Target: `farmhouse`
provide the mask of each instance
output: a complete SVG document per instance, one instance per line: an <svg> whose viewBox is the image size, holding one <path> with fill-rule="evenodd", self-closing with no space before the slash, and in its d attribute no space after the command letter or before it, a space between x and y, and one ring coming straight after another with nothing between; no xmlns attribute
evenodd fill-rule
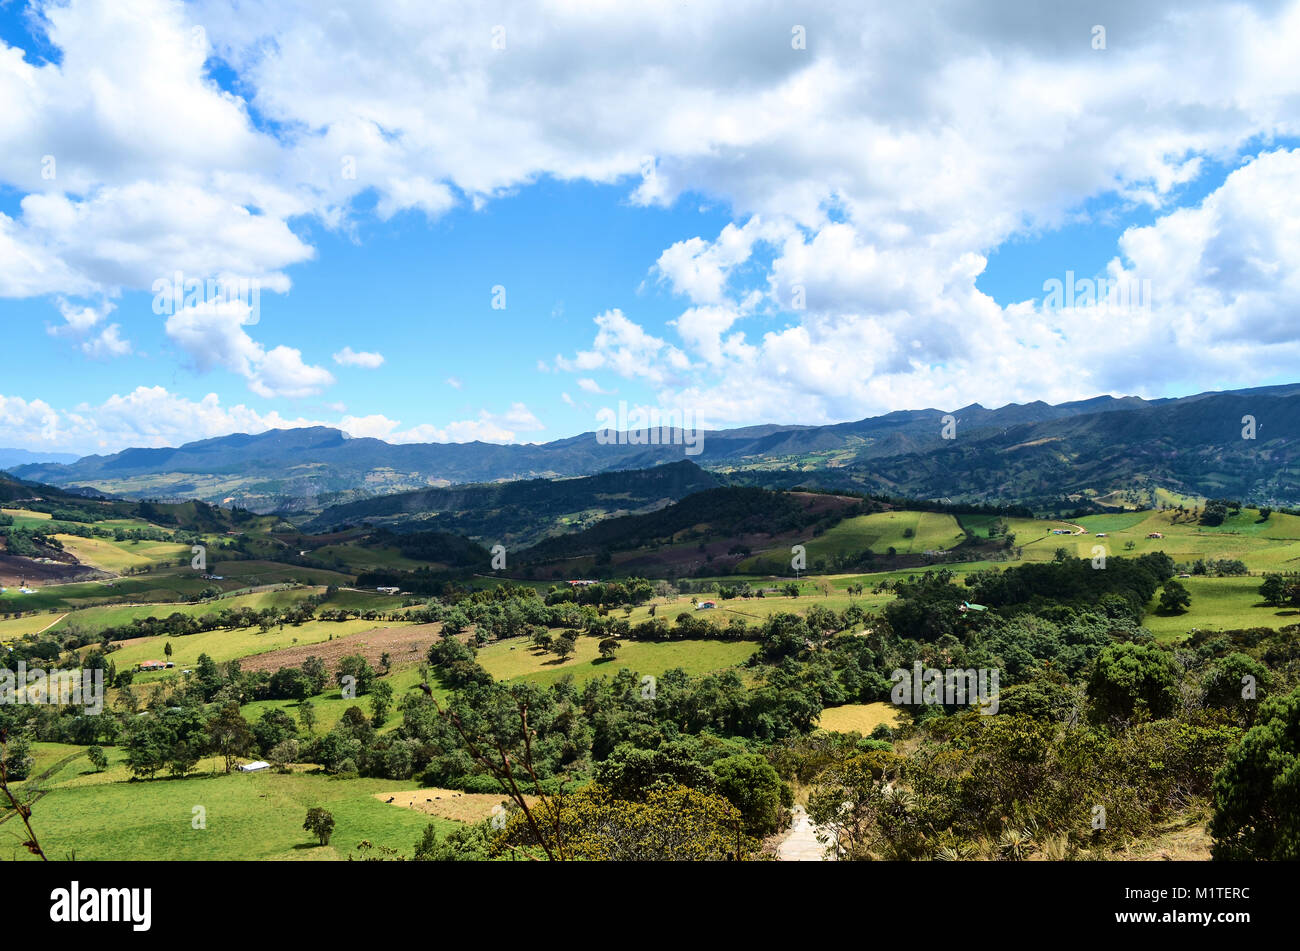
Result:
<svg viewBox="0 0 1300 951"><path fill-rule="evenodd" d="M172 662L166 662L154 660L147 660L139 663L136 668L137 671L150 671L174 668L175 664Z"/></svg>
<svg viewBox="0 0 1300 951"><path fill-rule="evenodd" d="M963 613L972 611L977 612L983 612L988 610L987 606L963 601L958 610Z"/></svg>
<svg viewBox="0 0 1300 951"><path fill-rule="evenodd" d="M380 594L397 595L401 589L395 586L380 586L376 589Z"/></svg>
<svg viewBox="0 0 1300 951"><path fill-rule="evenodd" d="M1164 537L1162 533L1158 532L1152 532L1145 536L1149 539L1161 539Z"/></svg>
<svg viewBox="0 0 1300 951"><path fill-rule="evenodd" d="M237 767L238 771L245 772L251 772L260 771L268 769L270 764L264 761L255 761Z"/></svg>
<svg viewBox="0 0 1300 951"><path fill-rule="evenodd" d="M702 610L713 609L717 606L714 601L703 601L696 606L696 610Z"/></svg>
<svg viewBox="0 0 1300 951"><path fill-rule="evenodd" d="M599 583L594 580L569 580L568 583L572 586L587 586Z"/></svg>

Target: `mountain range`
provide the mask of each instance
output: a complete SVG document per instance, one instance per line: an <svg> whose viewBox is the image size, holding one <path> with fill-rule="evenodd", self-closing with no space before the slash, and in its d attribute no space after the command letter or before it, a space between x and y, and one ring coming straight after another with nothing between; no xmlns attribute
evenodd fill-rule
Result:
<svg viewBox="0 0 1300 951"><path fill-rule="evenodd" d="M775 487L803 486L922 498L1012 502L1042 506L1128 494L1165 490L1179 494L1234 497L1273 505L1300 502L1300 383L1164 399L1106 396L1054 405L1039 401L988 409L976 403L956 410L906 410L835 425L765 425L705 432L694 456L681 444L637 445L621 434L612 442L589 433L541 444L393 444L318 427L229 435L169 448L138 448L66 462L34 462L9 469L22 479L66 487L84 487L126 498L172 501L193 498L265 512L334 513L320 525L357 518L386 518L528 503L524 494L503 502L483 484L582 477L690 460L726 482ZM408 493L376 505L345 506L396 493ZM620 508L630 513L654 502L642 497Z"/></svg>

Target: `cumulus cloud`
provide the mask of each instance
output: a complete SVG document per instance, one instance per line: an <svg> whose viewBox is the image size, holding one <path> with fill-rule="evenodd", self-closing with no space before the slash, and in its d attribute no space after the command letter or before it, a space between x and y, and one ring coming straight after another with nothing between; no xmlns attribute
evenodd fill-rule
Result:
<svg viewBox="0 0 1300 951"><path fill-rule="evenodd" d="M384 357L380 353L363 351L359 352L353 351L350 346L345 346L342 350L334 354L333 358L336 363L343 366L352 366L373 369L380 367L384 362Z"/></svg>
<svg viewBox="0 0 1300 951"><path fill-rule="evenodd" d="M76 306L60 298L57 304L65 322L61 325L47 326L47 332L53 336L71 337L77 340L79 348L92 358L101 359L129 355L132 351L131 343L121 337L121 326L115 323L96 329L115 308L109 301L97 306Z"/></svg>
<svg viewBox="0 0 1300 951"><path fill-rule="evenodd" d="M41 450L108 453L129 447L174 446L201 439L237 432L254 434L274 429L320 426L335 427L353 436L380 438L393 443L482 441L501 443L519 441L520 436L546 428L524 403L513 403L505 412L495 413L485 409L475 418L451 421L444 425L422 424L408 426L382 415L343 415L336 420L258 411L244 404L223 405L216 392L195 400L168 391L163 386L140 386L124 394L115 394L98 404L82 403L69 410L58 410L42 400L0 394L0 445Z"/></svg>
<svg viewBox="0 0 1300 951"><path fill-rule="evenodd" d="M1300 299L1300 150L1278 149L1246 162L1197 205L1163 213L1152 225L1127 229L1119 239L1119 253L1099 275L1081 273L1073 280L1091 296L1053 303L1045 296L1001 307L975 286L986 261L968 253L946 261L906 251L882 251L865 243L851 227L830 224L811 238L792 233L775 245L766 306L780 310L794 285L806 291L807 305L798 322L749 340L742 331L724 335L747 310L740 303L689 307L675 323L693 370L680 385L657 388L663 405L689 405L713 422L836 421L904 407L956 407L980 399L991 405L1037 399L1066 400L1103 392L1160 395L1163 387L1211 373L1209 380L1257 381L1293 372L1300 357L1300 340L1294 320ZM651 366L601 359L607 345L556 362L565 369L592 362L629 378L669 380L668 344L657 340L634 351ZM653 340L628 318L620 315L618 340ZM595 339L611 339L602 327Z"/></svg>
<svg viewBox="0 0 1300 951"><path fill-rule="evenodd" d="M668 205L686 195L719 204L736 220L716 234L683 237L646 264L652 279L685 304L668 331L637 318L625 300L603 301L591 347L555 359L553 368L589 379L599 369L701 405L701 414L720 421L846 419L900 406L1043 398L1256 380L1293 359L1297 333L1287 325L1295 287L1293 154L1267 144L1300 133L1300 4L1165 0L1139 5L1112 0L1044 16L1033 0L897 5L863 15L861 3L843 0L800 12L808 47L791 48L791 9L781 4L636 5L514 2L495 6L337 2L324 12L311 0L244 0L236 17L225 0L73 0L39 5L53 63L0 44L0 180L23 196L16 212L0 213L0 296L108 298L177 270L260 279L270 291L288 291L290 269L314 256L302 220L342 229L361 214L437 216L461 202L476 208L545 177L619 184L635 204ZM1060 313L1032 301L1000 306L975 287L990 255L1004 243L1091 218L1099 200L1114 215L1145 206L1157 222L1125 233L1108 274L1149 276L1160 300L1148 314ZM258 396L316 394L333 379L289 345L268 348L248 335L250 322L214 309L169 317L167 332L192 361L238 372ZM1247 151L1263 153L1195 208L1181 208L1184 186ZM221 90L204 70L214 54L237 71L244 97ZM104 357L130 346L110 326L81 346ZM527 431L482 417L455 432ZM1091 25L1107 24L1108 49L1091 48ZM505 24L506 48L491 46L495 25Z"/></svg>
<svg viewBox="0 0 1300 951"><path fill-rule="evenodd" d="M519 434L543 430L544 426L523 403L515 402L506 413L496 414L483 409L477 418L450 422L442 426L424 424L403 428L401 422L379 414L362 417L347 416L339 423L341 429L355 436L368 436L395 443L434 442L465 442L480 441L494 443L507 443L519 441Z"/></svg>
<svg viewBox="0 0 1300 951"><path fill-rule="evenodd" d="M167 336L186 352L201 373L219 366L246 379L250 390L262 397L302 398L315 395L334 382L334 377L323 368L306 364L299 350L282 345L267 350L247 334L243 328L255 319L250 304L240 300L219 300L186 307L168 317L165 325Z"/></svg>

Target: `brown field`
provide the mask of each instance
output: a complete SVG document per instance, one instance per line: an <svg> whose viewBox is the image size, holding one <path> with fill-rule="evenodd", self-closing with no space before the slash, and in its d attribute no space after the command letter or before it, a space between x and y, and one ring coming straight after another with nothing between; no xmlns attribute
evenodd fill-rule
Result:
<svg viewBox="0 0 1300 951"><path fill-rule="evenodd" d="M39 561L25 557L6 554L0 551L0 585L17 587L20 582L31 584L39 582L50 583L60 583L74 581L87 581L102 577L111 577L106 572L78 563L68 555L68 561Z"/></svg>
<svg viewBox="0 0 1300 951"><path fill-rule="evenodd" d="M491 817L495 807L508 800L504 794L476 794L438 788L375 793L373 797L385 803L392 798L392 805L411 809L442 818L469 823L475 823ZM537 797L524 796L531 806Z"/></svg>
<svg viewBox="0 0 1300 951"><path fill-rule="evenodd" d="M291 647L250 656L241 660L242 670L249 672L265 671L274 672L283 667L299 666L309 656L316 656L322 659L330 670L335 669L339 660L346 656L360 653L373 666L378 665L382 654L388 652L394 666L417 661L423 658L441 630L440 622L396 628L379 628L322 642Z"/></svg>

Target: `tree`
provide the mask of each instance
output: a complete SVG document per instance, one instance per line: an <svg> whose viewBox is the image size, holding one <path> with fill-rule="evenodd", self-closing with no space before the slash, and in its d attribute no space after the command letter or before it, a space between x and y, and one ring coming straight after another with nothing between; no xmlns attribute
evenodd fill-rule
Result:
<svg viewBox="0 0 1300 951"><path fill-rule="evenodd" d="M331 836L335 825L335 820L329 812L320 807L313 807L307 811L303 829L317 837L321 846L328 845Z"/></svg>
<svg viewBox="0 0 1300 951"><path fill-rule="evenodd" d="M290 738L281 742L271 749L267 757L269 762L276 767L278 772L289 772L289 765L298 760L300 753L300 746L297 739Z"/></svg>
<svg viewBox="0 0 1300 951"><path fill-rule="evenodd" d="M209 749L224 758L225 772L229 775L238 758L245 755L252 746L254 739L251 729L240 713L239 705L233 701L228 703L208 723Z"/></svg>
<svg viewBox="0 0 1300 951"><path fill-rule="evenodd" d="M1289 586L1285 578L1278 574L1268 574L1257 591L1269 606L1282 606L1289 598Z"/></svg>
<svg viewBox="0 0 1300 951"><path fill-rule="evenodd" d="M613 660L621 645L617 639L613 638L606 638L599 643L598 649L602 657L607 660Z"/></svg>
<svg viewBox="0 0 1300 951"><path fill-rule="evenodd" d="M596 861L714 861L740 858L754 843L743 836L740 813L724 797L683 787L651 790L642 801L619 800L596 783L562 798L547 799L533 807L538 820L532 824L523 813L512 814L499 838L500 847L533 848L545 846L569 859Z"/></svg>
<svg viewBox="0 0 1300 951"><path fill-rule="evenodd" d="M556 637L552 645L553 652L563 661L574 652L576 646L576 642L572 635L566 633Z"/></svg>
<svg viewBox="0 0 1300 951"><path fill-rule="evenodd" d="M108 762L107 756L102 748L97 745L93 745L87 751L87 756L91 764L94 768L96 772L102 772L107 768Z"/></svg>
<svg viewBox="0 0 1300 951"><path fill-rule="evenodd" d="M2 764L9 781L21 781L27 779L34 764L34 758L31 752L31 744L25 736L16 735L9 738L4 748L0 752L0 766Z"/></svg>
<svg viewBox="0 0 1300 951"><path fill-rule="evenodd" d="M336 675L337 682L342 686L345 682L345 678L352 677L356 696L368 694L377 678L377 674L362 654L353 654L341 658L338 664Z"/></svg>
<svg viewBox="0 0 1300 951"><path fill-rule="evenodd" d="M1222 524L1229 515L1229 501L1221 499L1212 499L1207 501L1200 519L1201 524L1209 526L1217 526Z"/></svg>
<svg viewBox="0 0 1300 951"><path fill-rule="evenodd" d="M1159 610L1165 614L1178 614L1185 613L1191 602L1190 594L1182 584L1175 580L1165 581L1159 601Z"/></svg>
<svg viewBox="0 0 1300 951"><path fill-rule="evenodd" d="M1257 722L1230 751L1224 765L1214 777L1213 812L1209 828L1213 839L1212 856L1220 860L1300 860L1300 811L1295 807L1300 798L1300 688L1287 695L1270 699L1261 706Z"/></svg>
<svg viewBox="0 0 1300 951"><path fill-rule="evenodd" d="M371 688L370 697L373 717L372 722L376 728L381 728L386 721L392 705L393 689L391 683L382 680L374 683Z"/></svg>
<svg viewBox="0 0 1300 951"><path fill-rule="evenodd" d="M164 648L164 654L169 660L173 655L173 648L170 641L165 643Z"/></svg>
<svg viewBox="0 0 1300 951"><path fill-rule="evenodd" d="M892 782L897 779L903 758L887 751L873 751L833 763L818 775L808 799L808 815L817 826L829 833L823 841L827 848L847 860L861 860L883 855L892 858L914 858L915 842L891 834L894 824L887 821L893 811L906 812L906 794L894 794Z"/></svg>
<svg viewBox="0 0 1300 951"><path fill-rule="evenodd" d="M262 715L251 727L258 748L264 755L281 742L296 737L296 729L294 721L284 710L278 709L265 710Z"/></svg>
<svg viewBox="0 0 1300 951"><path fill-rule="evenodd" d="M298 717L299 722L309 736L313 734L315 725L317 721L314 705L308 700L304 700L299 704Z"/></svg>
<svg viewBox="0 0 1300 951"><path fill-rule="evenodd" d="M328 683L328 671L322 659L313 655L306 657L301 666L301 670L310 683L312 695L323 693Z"/></svg>
<svg viewBox="0 0 1300 951"><path fill-rule="evenodd" d="M1130 720L1144 713L1157 720L1172 715L1179 699L1177 666L1171 655L1153 646L1129 642L1107 646L1098 656L1087 688L1094 716L1100 723L1115 720Z"/></svg>
<svg viewBox="0 0 1300 951"><path fill-rule="evenodd" d="M1248 655L1239 652L1235 652L1216 661L1207 673L1203 686L1206 705L1229 709L1245 714L1248 724L1252 718L1250 714L1265 697L1269 680L1269 672L1261 663Z"/></svg>
<svg viewBox="0 0 1300 951"><path fill-rule="evenodd" d="M191 746L187 740L179 740L172 748L168 756L168 767L172 776L182 778L196 767L200 757L197 749Z"/></svg>
<svg viewBox="0 0 1300 951"><path fill-rule="evenodd" d="M491 856L491 842L495 834L491 828L490 823L485 821L477 824L460 826L447 834L443 839L439 837L435 825L429 824L416 844L412 861L487 861Z"/></svg>
<svg viewBox="0 0 1300 951"><path fill-rule="evenodd" d="M765 757L755 753L744 753L720 758L709 767L715 778L716 791L724 796L740 811L746 833L757 838L776 831L781 819L781 781L775 770Z"/></svg>

